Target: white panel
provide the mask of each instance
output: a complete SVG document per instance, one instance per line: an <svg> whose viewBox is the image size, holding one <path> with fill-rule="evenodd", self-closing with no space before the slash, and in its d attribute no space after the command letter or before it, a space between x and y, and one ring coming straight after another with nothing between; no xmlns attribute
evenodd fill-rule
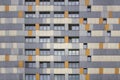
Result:
<svg viewBox="0 0 120 80"><path fill-rule="evenodd" d="M91 6L91 11L103 11L103 6Z"/></svg>
<svg viewBox="0 0 120 80"><path fill-rule="evenodd" d="M96 31L98 30L94 31L91 32L91 36L103 36L103 31Z"/></svg>
<svg viewBox="0 0 120 80"><path fill-rule="evenodd" d="M99 74L99 69L97 68L88 68L88 74Z"/></svg>
<svg viewBox="0 0 120 80"><path fill-rule="evenodd" d="M113 68L104 68L103 70L103 74L114 74L115 73L115 69Z"/></svg>
<svg viewBox="0 0 120 80"><path fill-rule="evenodd" d="M108 18L107 20L107 24L119 24L119 22L118 18Z"/></svg>
<svg viewBox="0 0 120 80"><path fill-rule="evenodd" d="M111 36L120 36L120 31L111 31Z"/></svg>

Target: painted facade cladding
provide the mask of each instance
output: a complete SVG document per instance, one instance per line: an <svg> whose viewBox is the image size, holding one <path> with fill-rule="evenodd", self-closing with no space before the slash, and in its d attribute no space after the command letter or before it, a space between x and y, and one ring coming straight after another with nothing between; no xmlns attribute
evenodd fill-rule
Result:
<svg viewBox="0 0 120 80"><path fill-rule="evenodd" d="M118 0L60 0L0 0L0 80L120 80L120 22L120 13L119 15L120 9L120 1Z"/></svg>

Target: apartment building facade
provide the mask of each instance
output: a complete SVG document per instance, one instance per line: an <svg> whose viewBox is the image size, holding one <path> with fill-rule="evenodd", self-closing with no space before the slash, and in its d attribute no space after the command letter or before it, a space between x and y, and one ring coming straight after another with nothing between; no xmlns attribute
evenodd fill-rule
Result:
<svg viewBox="0 0 120 80"><path fill-rule="evenodd" d="M120 7L120 0L110 0L112 1L106 0L0 0L0 80L120 80L120 74L119 76L120 70L120 29L120 13L119 15Z"/></svg>

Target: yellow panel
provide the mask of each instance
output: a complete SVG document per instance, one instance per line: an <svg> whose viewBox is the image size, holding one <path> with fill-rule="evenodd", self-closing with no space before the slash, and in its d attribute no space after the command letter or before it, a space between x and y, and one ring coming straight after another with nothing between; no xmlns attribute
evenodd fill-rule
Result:
<svg viewBox="0 0 120 80"><path fill-rule="evenodd" d="M86 74L86 80L90 80L90 75L88 74Z"/></svg>
<svg viewBox="0 0 120 80"><path fill-rule="evenodd" d="M18 61L18 66L19 68L23 68L24 64L24 62L22 61Z"/></svg>
<svg viewBox="0 0 120 80"><path fill-rule="evenodd" d="M36 73L36 80L40 80L40 74L38 73Z"/></svg>
<svg viewBox="0 0 120 80"><path fill-rule="evenodd" d="M40 1L41 0L36 0L36 5L39 5Z"/></svg>
<svg viewBox="0 0 120 80"><path fill-rule="evenodd" d="M39 55L39 48L37 48L36 51L36 55Z"/></svg>
<svg viewBox="0 0 120 80"><path fill-rule="evenodd" d="M80 18L79 21L80 24L83 24L83 18Z"/></svg>
<svg viewBox="0 0 120 80"><path fill-rule="evenodd" d="M90 24L86 24L85 26L85 30L88 30L86 31L90 30Z"/></svg>
<svg viewBox="0 0 120 80"><path fill-rule="evenodd" d="M36 24L36 30L39 30L39 24Z"/></svg>
<svg viewBox="0 0 120 80"><path fill-rule="evenodd" d="M119 74L119 68L115 68L115 74Z"/></svg>
<svg viewBox="0 0 120 80"><path fill-rule="evenodd" d="M69 66L69 65L68 61L65 61L65 68L68 68Z"/></svg>
<svg viewBox="0 0 120 80"><path fill-rule="evenodd" d="M9 11L9 5L6 5L5 7L5 11Z"/></svg>
<svg viewBox="0 0 120 80"><path fill-rule="evenodd" d="M83 74L84 72L83 68L80 68L80 74Z"/></svg>
<svg viewBox="0 0 120 80"><path fill-rule="evenodd" d="M89 56L90 54L90 49L86 49L85 54L86 52L86 56Z"/></svg>
<svg viewBox="0 0 120 80"><path fill-rule="evenodd" d="M119 46L119 50L120 48L120 43L118 44Z"/></svg>
<svg viewBox="0 0 120 80"><path fill-rule="evenodd" d="M69 40L68 36L65 36L65 43L68 43L69 41Z"/></svg>
<svg viewBox="0 0 120 80"><path fill-rule="evenodd" d="M28 6L28 11L32 11L32 6L30 6L32 5Z"/></svg>
<svg viewBox="0 0 120 80"><path fill-rule="evenodd" d="M120 17L119 19L119 25L120 23Z"/></svg>
<svg viewBox="0 0 120 80"><path fill-rule="evenodd" d="M67 18L68 18L68 11L65 11L64 13L64 17Z"/></svg>
<svg viewBox="0 0 120 80"><path fill-rule="evenodd" d="M23 18L23 11L18 11L18 18Z"/></svg>
<svg viewBox="0 0 120 80"><path fill-rule="evenodd" d="M32 56L28 56L28 61L32 61Z"/></svg>
<svg viewBox="0 0 120 80"><path fill-rule="evenodd" d="M29 30L28 32L28 36L32 36L32 30Z"/></svg>
<svg viewBox="0 0 120 80"><path fill-rule="evenodd" d="M9 61L9 55L5 55L5 61Z"/></svg>
<svg viewBox="0 0 120 80"><path fill-rule="evenodd" d="M85 0L85 5L88 6L90 2L89 0Z"/></svg>
<svg viewBox="0 0 120 80"><path fill-rule="evenodd" d="M105 28L106 31L109 30L109 24L107 24L106 23Z"/></svg>
<svg viewBox="0 0 120 80"><path fill-rule="evenodd" d="M112 11L109 11L109 18L112 18Z"/></svg>
<svg viewBox="0 0 120 80"><path fill-rule="evenodd" d="M99 43L99 49L103 49L103 43Z"/></svg>
<svg viewBox="0 0 120 80"><path fill-rule="evenodd" d="M103 68L99 68L99 74L103 74Z"/></svg>
<svg viewBox="0 0 120 80"><path fill-rule="evenodd" d="M103 18L99 18L99 24L103 24Z"/></svg>

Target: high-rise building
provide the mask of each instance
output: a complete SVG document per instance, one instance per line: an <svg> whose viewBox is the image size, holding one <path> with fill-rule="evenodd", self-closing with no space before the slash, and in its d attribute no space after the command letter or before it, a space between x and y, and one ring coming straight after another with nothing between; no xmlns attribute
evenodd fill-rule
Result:
<svg viewBox="0 0 120 80"><path fill-rule="evenodd" d="M120 22L120 0L0 0L0 80L120 80Z"/></svg>

